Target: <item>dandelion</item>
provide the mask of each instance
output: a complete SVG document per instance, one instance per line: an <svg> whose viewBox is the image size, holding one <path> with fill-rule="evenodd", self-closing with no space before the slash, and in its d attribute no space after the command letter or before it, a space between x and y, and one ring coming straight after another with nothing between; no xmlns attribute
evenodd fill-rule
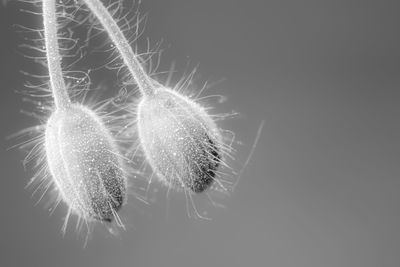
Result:
<svg viewBox="0 0 400 267"><path fill-rule="evenodd" d="M216 179L217 170L223 162L223 154L225 150L220 131L211 117L204 108L188 97L176 91L161 85L155 81L146 73L137 56L132 49L118 25L106 8L99 0L83 0L100 22L114 43L130 73L137 84L141 94L137 109L137 123L140 145L148 162L161 181L171 187L176 189L183 188L195 193L200 193L208 189Z"/></svg>

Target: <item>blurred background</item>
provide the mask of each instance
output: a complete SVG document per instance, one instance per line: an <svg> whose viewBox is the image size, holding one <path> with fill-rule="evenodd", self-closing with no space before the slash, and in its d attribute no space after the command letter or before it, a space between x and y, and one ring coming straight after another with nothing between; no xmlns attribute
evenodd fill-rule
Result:
<svg viewBox="0 0 400 267"><path fill-rule="evenodd" d="M23 154L14 149L6 150L16 143L5 137L38 122L20 113L26 105L15 91L22 89L25 79L20 72L30 61L17 53L21 40L13 25L26 23L24 14L19 11L21 5L12 2L0 9L0 58L1 158L0 207L2 214L0 233L0 261L2 266L153 266L266 266L327 267L350 266L371 267L400 265L400 141L400 28L400 1L336 0L247 0L143 0L140 9L149 16L142 38L149 38L152 44L163 39L160 71L167 70L173 61L178 71L199 64L200 82L224 80L211 89L208 93L225 95L228 100L215 108L220 112L238 111L241 116L224 122L222 126L235 132L242 145L238 145L236 169L240 169L249 153L262 120L266 123L253 155L234 194L223 200L226 208L210 208L211 222L187 217L184 196L173 194L167 209L165 192L160 191L154 204L146 207L132 198L125 212L130 219L130 229L117 237L110 236L103 227L97 226L86 248L71 224L64 238L60 230L66 210L62 206L51 216L43 203L35 204L36 200L25 187L32 174L31 170L24 170L22 164Z"/></svg>

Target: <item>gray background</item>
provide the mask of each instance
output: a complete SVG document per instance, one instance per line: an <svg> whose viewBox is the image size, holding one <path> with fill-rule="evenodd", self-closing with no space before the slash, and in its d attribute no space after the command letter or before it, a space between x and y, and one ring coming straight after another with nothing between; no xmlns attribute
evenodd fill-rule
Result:
<svg viewBox="0 0 400 267"><path fill-rule="evenodd" d="M66 236L62 237L60 230L65 209L61 208L51 216L42 204L35 206L30 191L24 188L32 172L23 170L21 152L5 149L13 144L4 137L36 122L18 112L25 107L15 90L22 88L24 77L17 72L28 62L16 53L17 39L11 24L23 24L24 17L13 4L0 9L0 49L1 153L0 207L2 214L0 233L0 266L291 266L361 266L400 266L400 250L400 166L400 123L400 5L399 1L377 1L337 0L333 1L231 0L145 0L141 10L150 14L144 35L154 42L164 39L161 70L166 70L175 59L178 71L200 62L201 81L227 78L210 92L227 96L228 100L216 109L221 112L235 110L242 115L223 124L235 132L244 145L238 147L239 168L249 151L261 121L265 119L265 127L253 157L235 193L223 202L228 208L213 209L211 222L187 218L183 197L173 196L167 219L164 193L160 192L156 202L149 207L127 208L134 228L116 238L109 235L101 227L97 228L87 247L83 249L83 242L70 227Z"/></svg>

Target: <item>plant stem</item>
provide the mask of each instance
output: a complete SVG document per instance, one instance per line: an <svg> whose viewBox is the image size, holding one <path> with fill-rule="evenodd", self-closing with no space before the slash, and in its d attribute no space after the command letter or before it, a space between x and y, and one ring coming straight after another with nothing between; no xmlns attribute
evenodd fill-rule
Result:
<svg viewBox="0 0 400 267"><path fill-rule="evenodd" d="M133 52L132 48L121 30L116 22L111 15L107 8L103 4L100 0L83 0L91 11L95 15L102 25L115 45L128 69L138 85L139 89L143 95L150 96L154 94L155 89L151 79L144 70L138 59L138 56Z"/></svg>
<svg viewBox="0 0 400 267"><path fill-rule="evenodd" d="M62 72L57 33L57 25L56 4L56 0L42 0L43 10L43 18L44 30L46 53L48 67L50 79L50 84L54 99L56 108L59 109L65 109L69 107L71 103L70 99L68 95Z"/></svg>

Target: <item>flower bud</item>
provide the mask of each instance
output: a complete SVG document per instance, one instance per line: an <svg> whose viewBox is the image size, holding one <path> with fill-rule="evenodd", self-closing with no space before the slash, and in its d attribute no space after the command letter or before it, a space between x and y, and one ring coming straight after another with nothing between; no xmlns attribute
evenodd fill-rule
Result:
<svg viewBox="0 0 400 267"><path fill-rule="evenodd" d="M126 194L126 181L122 169L122 164L118 156L118 151L110 133L96 114L89 109L81 105L74 104L66 109L58 109L52 114L47 123L45 133L45 145L48 167L56 188L59 192L62 198L75 213L88 220L93 219L111 222L114 216L124 203Z"/></svg>
<svg viewBox="0 0 400 267"><path fill-rule="evenodd" d="M216 172L221 162L221 135L215 123L202 107L188 98L174 91L164 88L158 88L153 96L144 96L141 100L138 107L138 127L140 142L146 158L161 181L175 188L184 188L189 189L193 192L200 193L209 188L213 183L216 176Z"/></svg>

